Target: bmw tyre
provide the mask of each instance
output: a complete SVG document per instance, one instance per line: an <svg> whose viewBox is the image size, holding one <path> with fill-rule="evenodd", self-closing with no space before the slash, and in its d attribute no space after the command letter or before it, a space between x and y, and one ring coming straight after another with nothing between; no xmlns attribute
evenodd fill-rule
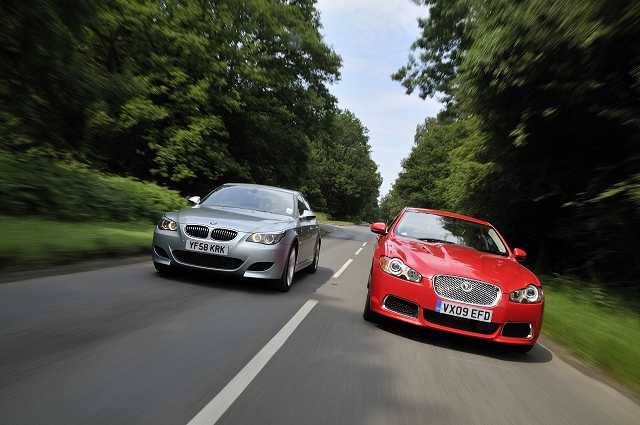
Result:
<svg viewBox="0 0 640 425"><path fill-rule="evenodd" d="M303 270L308 273L312 273L312 274L316 272L318 268L319 259L320 251L320 242L318 242L314 255L314 257L312 263Z"/></svg>
<svg viewBox="0 0 640 425"><path fill-rule="evenodd" d="M289 256L284 268L282 275L279 279L272 281L271 286L272 289L283 292L288 292L290 289L292 283L295 270L297 251L295 246L292 246L290 251Z"/></svg>

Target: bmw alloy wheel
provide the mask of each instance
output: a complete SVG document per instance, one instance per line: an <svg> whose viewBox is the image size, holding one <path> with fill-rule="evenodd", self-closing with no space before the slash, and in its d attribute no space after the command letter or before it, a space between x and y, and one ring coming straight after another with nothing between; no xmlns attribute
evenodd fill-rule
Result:
<svg viewBox="0 0 640 425"><path fill-rule="evenodd" d="M291 286L295 270L296 262L297 251L295 245L291 249L281 277L271 282L270 285L271 289L283 292L288 292Z"/></svg>

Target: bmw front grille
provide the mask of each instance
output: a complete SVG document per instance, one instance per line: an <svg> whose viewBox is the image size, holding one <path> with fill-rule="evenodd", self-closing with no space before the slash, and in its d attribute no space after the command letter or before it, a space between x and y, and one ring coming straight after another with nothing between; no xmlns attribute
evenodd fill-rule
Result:
<svg viewBox="0 0 640 425"><path fill-rule="evenodd" d="M185 228L185 232L188 236L196 238L205 239L209 238L213 240L220 241L231 241L237 236L238 232L233 230L219 228L215 228L211 229L211 233L209 227L202 225L186 225Z"/></svg>
<svg viewBox="0 0 640 425"><path fill-rule="evenodd" d="M197 225L187 225L185 228L185 233L190 236L192 237L199 238L207 238L209 233L209 229L207 226Z"/></svg>

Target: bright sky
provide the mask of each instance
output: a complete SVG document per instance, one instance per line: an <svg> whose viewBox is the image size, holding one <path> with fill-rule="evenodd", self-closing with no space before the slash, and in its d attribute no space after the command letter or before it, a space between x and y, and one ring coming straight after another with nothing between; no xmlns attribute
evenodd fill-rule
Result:
<svg viewBox="0 0 640 425"><path fill-rule="evenodd" d="M380 195L387 195L401 168L401 160L407 157L413 145L416 126L423 123L427 117L434 117L443 106L434 99L421 100L416 92L409 96L399 82L392 81L390 75L407 63L411 45L420 35L417 18L427 16L427 9L408 0L317 0L316 8L321 12L322 32L326 43L342 57L341 81L329 88L339 101L338 108L351 110L368 129L373 160L378 164L378 169L383 178Z"/></svg>

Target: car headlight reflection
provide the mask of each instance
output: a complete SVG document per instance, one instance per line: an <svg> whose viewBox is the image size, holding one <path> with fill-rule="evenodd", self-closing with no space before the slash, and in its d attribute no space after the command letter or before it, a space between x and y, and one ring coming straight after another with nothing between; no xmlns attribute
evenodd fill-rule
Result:
<svg viewBox="0 0 640 425"><path fill-rule="evenodd" d="M530 284L525 288L521 289L511 292L509 299L514 302L523 303L541 303L544 299L544 294L542 288L537 286Z"/></svg>
<svg viewBox="0 0 640 425"><path fill-rule="evenodd" d="M284 232L280 233L253 233L245 240L249 242L259 243L267 245L273 245L278 243L284 238L285 234Z"/></svg>
<svg viewBox="0 0 640 425"><path fill-rule="evenodd" d="M379 263L380 267L385 273L417 283L421 281L422 277L421 274L416 271L408 266L401 260L397 258L391 258L384 256L380 256Z"/></svg>
<svg viewBox="0 0 640 425"><path fill-rule="evenodd" d="M176 231L178 227L176 222L173 220L163 217L161 221L158 224L158 228L162 230L175 231Z"/></svg>

